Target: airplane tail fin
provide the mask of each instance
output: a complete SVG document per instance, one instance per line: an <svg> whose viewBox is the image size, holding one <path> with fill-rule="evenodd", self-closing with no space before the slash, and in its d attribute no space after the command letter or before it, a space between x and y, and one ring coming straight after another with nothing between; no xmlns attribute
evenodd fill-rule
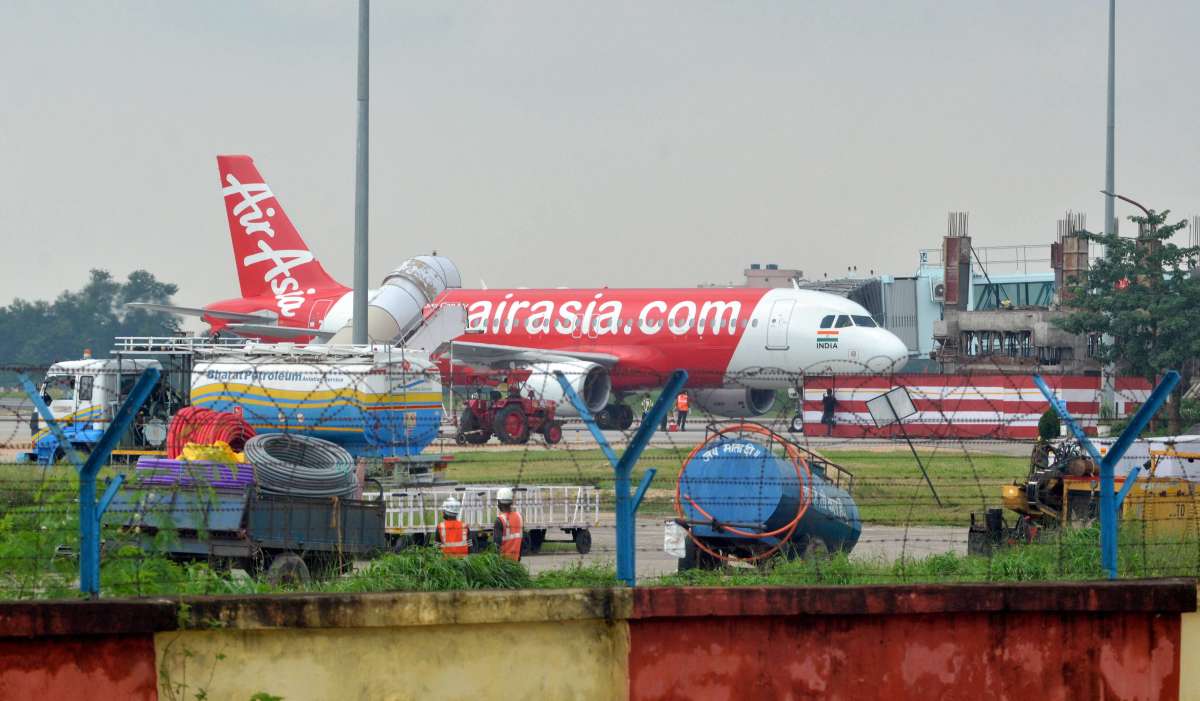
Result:
<svg viewBox="0 0 1200 701"><path fill-rule="evenodd" d="M307 246L248 155L218 155L217 159L222 189L242 297L269 295L278 298L303 297L317 289L344 288L326 272Z"/></svg>

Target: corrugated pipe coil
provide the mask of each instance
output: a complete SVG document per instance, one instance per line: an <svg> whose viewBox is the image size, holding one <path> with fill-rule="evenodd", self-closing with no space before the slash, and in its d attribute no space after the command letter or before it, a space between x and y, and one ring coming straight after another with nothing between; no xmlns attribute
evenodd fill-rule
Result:
<svg viewBox="0 0 1200 701"><path fill-rule="evenodd" d="M241 415L229 412L219 412L200 407L189 406L180 410L172 417L168 430L166 453L168 459L177 459L188 442L209 446L219 440L228 444L234 452L241 452L247 440L255 435L255 430L244 419Z"/></svg>
<svg viewBox="0 0 1200 701"><path fill-rule="evenodd" d="M357 486L353 458L347 450L329 441L302 435L276 433L255 436L245 444L244 453L248 462L254 466L256 481L261 491L271 494L305 497L336 497L351 498L355 495Z"/></svg>

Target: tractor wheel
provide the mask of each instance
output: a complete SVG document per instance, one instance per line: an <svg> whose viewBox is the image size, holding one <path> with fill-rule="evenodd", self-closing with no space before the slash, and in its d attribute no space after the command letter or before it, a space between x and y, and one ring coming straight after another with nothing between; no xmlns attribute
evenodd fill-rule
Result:
<svg viewBox="0 0 1200 701"><path fill-rule="evenodd" d="M526 442L529 437L529 427L527 419L520 406L515 404L504 407L497 415L493 424L493 431L503 444L517 444Z"/></svg>
<svg viewBox="0 0 1200 701"><path fill-rule="evenodd" d="M563 436L562 423L555 421L547 423L543 430L544 437L548 445L553 445L557 444L561 441Z"/></svg>
<svg viewBox="0 0 1200 701"><path fill-rule="evenodd" d="M471 409L465 408L460 418L459 427L455 437L456 441L459 445L468 444L473 444L477 445L486 443L491 437L490 430L480 425L477 417Z"/></svg>

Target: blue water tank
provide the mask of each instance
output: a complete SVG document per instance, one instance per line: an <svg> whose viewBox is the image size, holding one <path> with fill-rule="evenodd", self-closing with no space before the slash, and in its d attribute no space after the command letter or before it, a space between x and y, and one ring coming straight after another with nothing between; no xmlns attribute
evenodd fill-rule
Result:
<svg viewBox="0 0 1200 701"><path fill-rule="evenodd" d="M776 455L766 444L747 437L721 436L708 444L685 464L680 477L680 506L694 536L714 544L775 545L775 538L754 539L734 534L712 523L701 509L718 522L743 531L762 533L783 528L794 518L802 499L812 500L792 536L793 543L818 536L830 550L851 550L862 532L856 504L848 492L830 483L817 465L811 465L809 471L801 470L801 479L790 459Z"/></svg>

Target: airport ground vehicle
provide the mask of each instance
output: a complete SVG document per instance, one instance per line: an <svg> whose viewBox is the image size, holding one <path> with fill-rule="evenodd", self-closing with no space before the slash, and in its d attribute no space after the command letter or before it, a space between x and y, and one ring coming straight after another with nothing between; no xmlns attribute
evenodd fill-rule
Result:
<svg viewBox="0 0 1200 701"><path fill-rule="evenodd" d="M170 416L189 403L191 364L191 353L149 355L121 349L119 343L109 359L92 358L87 350L83 359L58 362L49 368L38 390L74 450L86 453L94 446L143 371L150 367L160 370L160 380L139 412L134 424L113 453L113 460L136 460L138 456L159 452L165 444ZM45 464L56 463L64 457L66 446L39 420L40 429L31 434L31 449L23 455L25 460ZM169 339L174 346L185 345L198 339Z"/></svg>
<svg viewBox="0 0 1200 701"><path fill-rule="evenodd" d="M384 491L386 514L386 531L393 547L398 548L431 542L440 516L440 506L449 496L457 499L462 506L461 519L471 531L473 552L487 547L497 511L496 494L501 485L448 484L430 486L416 485ZM514 507L522 516L525 539L522 547L529 553L537 553L553 534L562 533L567 535L580 554L586 554L591 548L591 529L599 522L600 492L593 486L556 486L515 487L514 491Z"/></svg>
<svg viewBox="0 0 1200 701"><path fill-rule="evenodd" d="M440 374L425 352L389 347L320 346L306 347L289 344L262 344L239 339L210 339L191 337L118 337L110 358L67 361L51 366L41 390L51 398L50 409L75 447L86 451L94 444L144 368L160 368L161 379L115 458L159 453L166 443L169 420L183 406L196 406L223 412L238 412L258 433L287 432L310 435L339 443L356 456L418 455L436 436L443 416ZM46 428L34 434L28 459L46 463L56 462L64 453L55 436Z"/></svg>
<svg viewBox="0 0 1200 701"><path fill-rule="evenodd" d="M149 460L140 464L133 482L117 494L105 516L105 524L135 535L145 548L164 529L175 536L167 539L166 554L177 560L208 560L245 570L252 575L264 574L271 581L304 582L312 575L325 576L346 568L356 558L368 557L386 550L383 503L377 498L372 500L306 498L263 493L253 483L253 470L249 465L229 466L216 463L188 463L183 467L176 461Z"/></svg>
<svg viewBox="0 0 1200 701"><path fill-rule="evenodd" d="M762 562L778 554L788 558L820 556L839 551L851 552L862 532L857 507L852 497L853 474L757 423L736 423L720 427L709 426L709 437L688 455L678 476L675 502L676 518L666 526L665 549L679 559L679 571L696 568L711 569L728 560Z"/></svg>
<svg viewBox="0 0 1200 701"><path fill-rule="evenodd" d="M549 445L558 444L562 438L562 422L555 419L556 402L521 395L520 385L514 384L506 393L486 388L478 389L464 404L455 438L460 445L486 443L494 434L503 444L521 444L527 442L532 434L541 434Z"/></svg>
<svg viewBox="0 0 1200 701"><path fill-rule="evenodd" d="M1001 489L1002 508L988 508L984 514L972 514L968 537L968 553L986 556L998 547L1034 542L1048 532L1067 527L1086 527L1096 522L1099 513L1100 479L1094 462L1073 439L1054 445L1040 443L1033 448L1029 474L1023 484L1004 485ZM1200 453L1167 450L1149 450L1149 458L1122 503L1118 516L1121 520L1141 523L1147 537L1180 536L1195 532L1198 524L1196 470L1186 468L1200 460ZM1119 475L1114 481L1114 490L1119 493L1127 478ZM1012 523L1006 518L1005 510L1012 512Z"/></svg>

